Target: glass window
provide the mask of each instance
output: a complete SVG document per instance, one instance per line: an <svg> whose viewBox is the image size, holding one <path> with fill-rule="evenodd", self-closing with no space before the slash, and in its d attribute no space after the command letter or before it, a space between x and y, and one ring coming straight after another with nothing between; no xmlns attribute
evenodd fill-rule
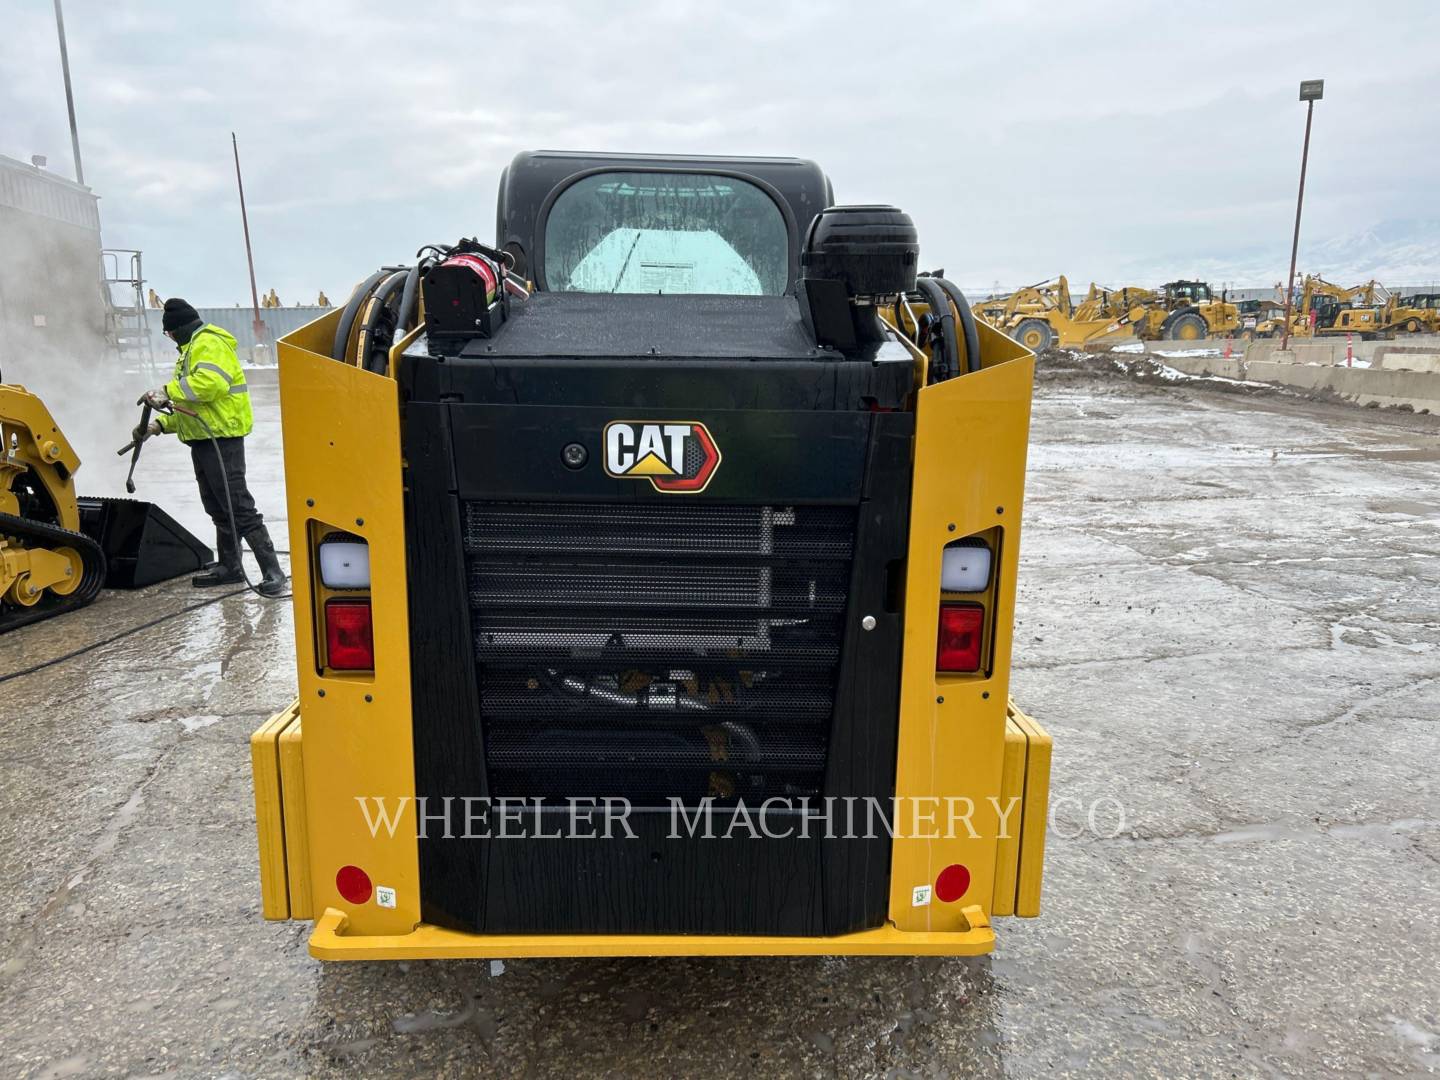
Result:
<svg viewBox="0 0 1440 1080"><path fill-rule="evenodd" d="M544 283L549 290L618 293L777 295L784 293L788 280L789 237L783 216L773 200L754 184L731 177L686 173L608 172L585 177L569 186L554 202L544 228Z"/></svg>

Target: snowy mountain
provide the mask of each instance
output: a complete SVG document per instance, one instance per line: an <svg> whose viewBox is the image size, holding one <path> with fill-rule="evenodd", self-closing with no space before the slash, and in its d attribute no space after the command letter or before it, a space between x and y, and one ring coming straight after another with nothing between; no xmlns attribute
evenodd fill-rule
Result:
<svg viewBox="0 0 1440 1080"><path fill-rule="evenodd" d="M1308 240L1302 231L1297 274L1315 273L1333 282L1349 285L1373 278L1394 289L1440 284L1440 219L1394 219L1377 223L1355 233ZM1262 287L1277 284L1283 277L1288 264L1288 245L1283 251L1273 247L1246 250L1151 259L1133 264L1125 276L1140 281L1160 281L1178 277L1193 277L1232 287Z"/></svg>
<svg viewBox="0 0 1440 1080"><path fill-rule="evenodd" d="M1335 281L1351 282L1373 278L1388 284L1426 284L1440 279L1440 219L1409 219L1382 222L1360 232L1331 238L1312 245L1301 244L1301 266Z"/></svg>

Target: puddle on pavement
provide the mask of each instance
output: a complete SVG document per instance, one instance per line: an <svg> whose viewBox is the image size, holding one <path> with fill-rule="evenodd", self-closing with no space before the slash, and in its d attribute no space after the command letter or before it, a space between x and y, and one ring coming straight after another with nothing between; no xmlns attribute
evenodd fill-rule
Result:
<svg viewBox="0 0 1440 1080"><path fill-rule="evenodd" d="M1366 505L1370 511L1382 514L1395 514L1426 518L1440 515L1440 503L1430 503L1414 500L1395 498L1378 498L1369 500Z"/></svg>
<svg viewBox="0 0 1440 1080"><path fill-rule="evenodd" d="M1440 461L1440 445L1432 437L1430 446L1389 447L1369 446L1350 443L1325 443L1304 447L1285 448L1282 453L1295 456L1322 457L1344 455L1389 461L1410 462ZM1425 437L1416 435L1417 440ZM1397 433L1396 437L1405 437Z"/></svg>

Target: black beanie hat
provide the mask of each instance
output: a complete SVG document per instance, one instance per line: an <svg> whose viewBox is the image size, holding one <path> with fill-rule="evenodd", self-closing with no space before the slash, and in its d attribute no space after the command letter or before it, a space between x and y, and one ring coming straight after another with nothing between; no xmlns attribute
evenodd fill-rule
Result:
<svg viewBox="0 0 1440 1080"><path fill-rule="evenodd" d="M163 330L167 332L177 331L201 320L198 313L186 300L179 298L170 298L165 301L162 319Z"/></svg>

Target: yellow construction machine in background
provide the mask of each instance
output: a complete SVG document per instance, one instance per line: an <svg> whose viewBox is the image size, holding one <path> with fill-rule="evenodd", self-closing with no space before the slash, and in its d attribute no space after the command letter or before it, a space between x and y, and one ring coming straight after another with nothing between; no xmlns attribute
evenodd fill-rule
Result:
<svg viewBox="0 0 1440 1080"><path fill-rule="evenodd" d="M82 533L73 477L80 460L43 403L21 385L0 385L0 438L4 438L0 462L0 631L85 605L97 596L105 578L106 560L97 542Z"/></svg>
<svg viewBox="0 0 1440 1080"><path fill-rule="evenodd" d="M1419 293L1402 296L1392 295L1382 310L1382 331L1391 337L1398 333L1440 333L1440 293Z"/></svg>
<svg viewBox="0 0 1440 1080"><path fill-rule="evenodd" d="M1091 283L1085 296L1078 304L1073 301L1066 275L1025 288L1007 296L984 302L978 310L982 317L1028 349L1039 352L1051 347L1078 348L1126 330L1132 313L1154 300L1155 292L1136 286L1110 289Z"/></svg>
<svg viewBox="0 0 1440 1080"><path fill-rule="evenodd" d="M1130 320L1135 336L1143 340L1195 341L1208 337L1219 337L1234 333L1242 328L1239 309L1222 295L1217 298L1208 282L1178 280L1165 284L1153 300L1143 306L1143 310L1131 316Z"/></svg>
<svg viewBox="0 0 1440 1080"><path fill-rule="evenodd" d="M1159 291L1132 285L1116 289L1102 287L1092 282L1082 301L1073 301L1066 276L1050 280L977 304L978 315L1033 352L1053 347L1081 348L1119 334L1131 334L1143 340L1191 341L1234 333L1242 326L1238 307L1223 297L1215 297L1208 282L1178 280L1165 284Z"/></svg>
<svg viewBox="0 0 1440 1080"><path fill-rule="evenodd" d="M1364 339L1391 335L1397 326L1417 332L1427 327L1426 315L1400 307L1395 296L1373 279L1348 288L1334 284L1318 275L1307 274L1302 281L1299 299L1292 309L1289 331L1291 339L1345 335L1357 335ZM1281 335L1284 322L1282 314L1257 324L1257 337L1276 337Z"/></svg>
<svg viewBox="0 0 1440 1080"><path fill-rule="evenodd" d="M1282 299L1274 298L1261 298L1241 301L1236 304L1240 322L1238 337L1247 341L1267 335L1264 330L1277 325L1284 319L1284 303Z"/></svg>
<svg viewBox="0 0 1440 1080"><path fill-rule="evenodd" d="M140 587L198 569L212 556L204 545L152 504L132 500L76 497L74 478L81 460L40 398L19 384L0 384L0 633L84 606L95 599L102 587Z"/></svg>

